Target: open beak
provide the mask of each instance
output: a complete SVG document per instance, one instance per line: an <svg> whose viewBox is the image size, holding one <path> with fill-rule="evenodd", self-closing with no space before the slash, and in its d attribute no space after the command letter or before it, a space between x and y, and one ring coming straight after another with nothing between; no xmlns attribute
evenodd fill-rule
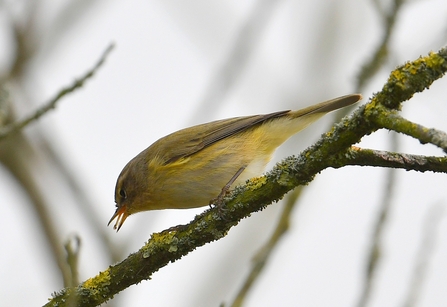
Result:
<svg viewBox="0 0 447 307"><path fill-rule="evenodd" d="M118 232L122 226L124 222L129 215L127 212L126 207L127 206L120 206L122 207L118 207L113 215L109 221L107 225L108 227L114 219L116 219L115 226L114 224L114 229Z"/></svg>

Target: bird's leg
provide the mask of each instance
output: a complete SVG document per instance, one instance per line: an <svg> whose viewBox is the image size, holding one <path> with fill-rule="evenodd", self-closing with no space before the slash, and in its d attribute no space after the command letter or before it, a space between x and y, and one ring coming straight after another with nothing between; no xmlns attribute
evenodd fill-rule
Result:
<svg viewBox="0 0 447 307"><path fill-rule="evenodd" d="M227 193L228 193L231 186L246 168L246 166L243 166L237 171L229 181L222 189L219 195L214 199L210 201L210 206L214 205L214 207L218 208L218 211L221 212L224 210L222 206L223 204L223 200Z"/></svg>
<svg viewBox="0 0 447 307"><path fill-rule="evenodd" d="M245 166L242 166L233 176L228 182L222 189L222 190L218 196L210 201L209 205L212 207L214 206L218 211L220 215L224 210L222 206L224 197L225 197L230 189L231 186L245 169ZM162 234L167 233L173 231L180 231L185 230L187 225L177 225L164 230L161 232Z"/></svg>
<svg viewBox="0 0 447 307"><path fill-rule="evenodd" d="M210 201L209 206L212 207L212 206L216 207L220 215L221 215L224 210L223 206L223 200L227 193L228 193L231 186L245 169L246 167L245 165L238 170L228 182L222 189L220 193L217 197ZM167 233L173 231L181 231L185 229L187 225L177 225L163 231L160 233Z"/></svg>

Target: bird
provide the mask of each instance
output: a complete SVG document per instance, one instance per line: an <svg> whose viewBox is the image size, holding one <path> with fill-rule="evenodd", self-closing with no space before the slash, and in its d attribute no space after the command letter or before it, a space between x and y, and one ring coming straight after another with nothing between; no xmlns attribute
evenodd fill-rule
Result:
<svg viewBox="0 0 447 307"><path fill-rule="evenodd" d="M128 162L118 177L115 188L115 196L116 210L108 224L115 220L114 229L118 232L128 216L141 211L167 209L185 209L206 206L222 192L224 187L229 188L244 183L247 179L261 175L276 149L289 138L329 112L351 105L362 99L361 94L350 94L313 105L296 111L287 110L267 114L228 118L194 126L177 131L159 139Z"/></svg>

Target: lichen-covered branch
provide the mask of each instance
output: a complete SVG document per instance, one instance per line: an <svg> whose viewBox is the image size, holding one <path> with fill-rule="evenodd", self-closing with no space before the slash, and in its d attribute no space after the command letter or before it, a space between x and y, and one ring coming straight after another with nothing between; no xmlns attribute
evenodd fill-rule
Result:
<svg viewBox="0 0 447 307"><path fill-rule="evenodd" d="M328 167L338 167L349 164L350 159L359 165L362 159L368 159L368 165L391 167L419 170L447 171L447 161L443 158L435 158L425 157L425 162L408 155L372 152L351 148L352 145L359 142L363 136L370 134L381 128L375 118L384 114L381 109L399 110L402 102L412 97L414 93L419 92L427 88L447 71L447 48L406 64L394 70L382 90L373 97L370 103L357 109L350 118L345 118L315 144L304 151L300 155L287 158L277 165L263 177L251 179L243 186L237 187L225 201L225 210L210 209L199 215L190 223L171 231L153 234L149 241L138 251L119 263L110 267L96 276L87 280L76 287L67 288L56 294L46 306L63 306L69 300L76 302L76 306L96 306L110 299L115 295L129 286L150 278L152 274L169 263L177 260L202 245L222 238L242 219L272 203L278 201L289 191L300 185L304 185L310 182L316 174ZM337 156L342 162L337 163Z"/></svg>
<svg viewBox="0 0 447 307"><path fill-rule="evenodd" d="M429 143L434 145L442 149L447 153L447 135L445 132L435 129L431 128L427 128L419 124L410 121L402 117L394 111L382 109L384 113L379 116L375 117L375 120L378 125L384 128L408 135L419 140L423 144Z"/></svg>
<svg viewBox="0 0 447 307"><path fill-rule="evenodd" d="M349 165L383 167L417 171L422 172L430 171L432 172L447 173L447 157L441 157L416 155L368 149L364 149L353 146L345 152L344 152L330 158L330 162L334 162L333 167L337 168Z"/></svg>
<svg viewBox="0 0 447 307"><path fill-rule="evenodd" d="M447 72L447 48L444 47L437 52L432 52L427 56L418 58L418 59L407 63L391 72L390 76L381 91L374 96L368 110L371 111L377 106L377 102L388 108L399 110L402 102L408 100L416 93L421 92L429 88L434 81L442 77Z"/></svg>

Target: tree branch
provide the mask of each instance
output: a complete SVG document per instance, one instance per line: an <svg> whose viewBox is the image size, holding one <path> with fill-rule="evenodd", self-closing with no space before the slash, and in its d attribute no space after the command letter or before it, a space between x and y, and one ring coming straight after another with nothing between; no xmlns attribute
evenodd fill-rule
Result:
<svg viewBox="0 0 447 307"><path fill-rule="evenodd" d="M435 129L431 128L427 128L419 124L410 121L402 117L394 111L387 110L383 110L384 114L380 116L375 117L375 120L378 125L384 128L405 134L417 139L423 144L429 143L434 145L442 149L447 153L447 135L445 132Z"/></svg>
<svg viewBox="0 0 447 307"><path fill-rule="evenodd" d="M380 128L374 119L382 114L381 108L399 109L402 102L412 97L414 93L422 91L447 71L447 49L443 48L437 53L432 53L428 56L406 64L394 70L382 90L374 96L369 104L358 108L350 118L345 118L315 144L296 157L289 157L279 163L265 176L248 180L246 185L235 188L230 196L224 200L226 210L220 211L210 209L197 216L192 222L175 230L152 234L150 239L141 249L118 264L111 266L104 271L73 288L67 288L56 294L46 306L64 306L64 302L72 299L77 302L77 306L98 306L129 286L151 278L152 274L169 263L177 260L197 248L207 243L223 238L233 226L237 225L240 220L280 199L289 191L300 185L308 184L315 175L328 167L340 167L332 156L338 156L342 160L344 155L345 166L350 160L355 160L358 166L362 159L356 158L356 154L369 159L372 166L394 166L404 168L409 166L417 171L432 170L447 171L447 162L445 158L425 157L430 162L437 167L429 166L415 156L398 154L394 155L389 154L385 155L351 148L352 144L359 142L362 137Z"/></svg>
<svg viewBox="0 0 447 307"><path fill-rule="evenodd" d="M337 168L348 165L367 166L382 167L402 169L423 172L429 171L441 173L447 173L447 157L425 156L391 152L368 149L364 149L353 146L345 152L338 153L337 155L331 157L329 163L334 163L330 166Z"/></svg>
<svg viewBox="0 0 447 307"><path fill-rule="evenodd" d="M21 130L31 123L37 120L44 115L50 110L55 108L58 101L65 96L70 93L83 86L86 81L91 78L102 65L105 61L107 56L114 49L114 44L110 44L103 53L98 61L85 75L78 79L70 86L63 88L56 96L39 108L32 114L22 120L9 124L7 126L0 128L0 141L12 134L16 132Z"/></svg>

